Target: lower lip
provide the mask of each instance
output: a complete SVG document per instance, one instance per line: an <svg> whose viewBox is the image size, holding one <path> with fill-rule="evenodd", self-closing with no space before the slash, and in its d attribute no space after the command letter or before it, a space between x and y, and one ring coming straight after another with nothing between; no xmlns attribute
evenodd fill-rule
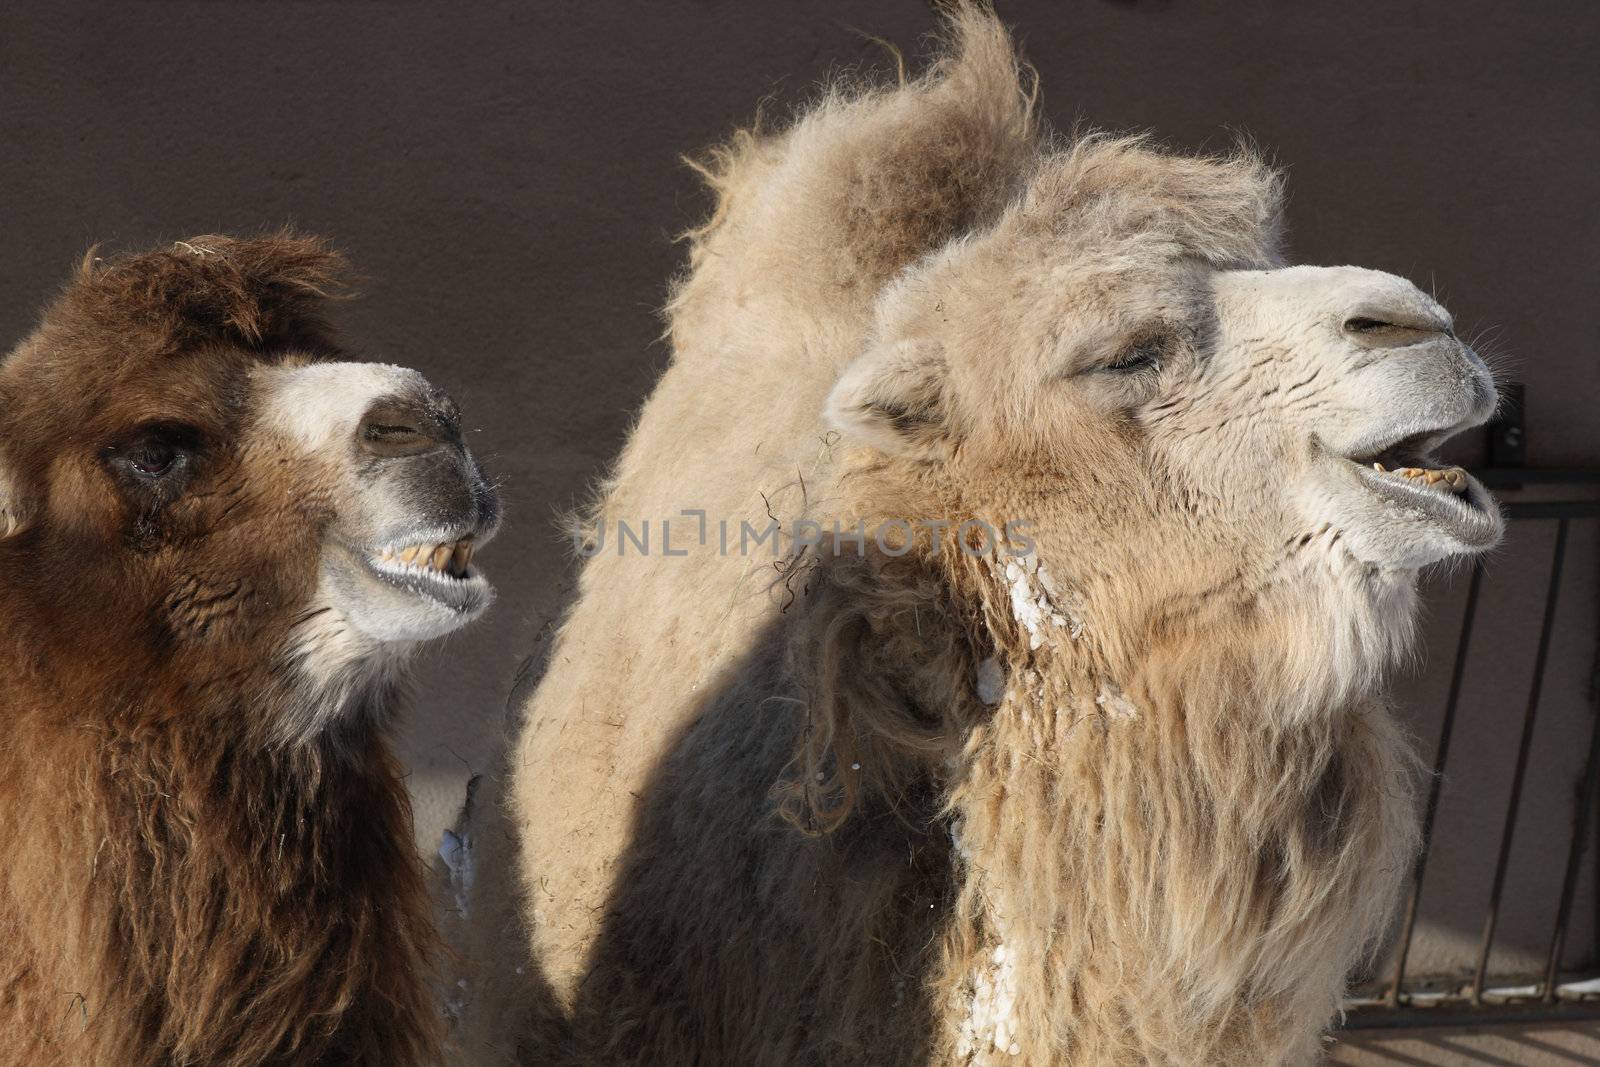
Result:
<svg viewBox="0 0 1600 1067"><path fill-rule="evenodd" d="M1478 510L1472 499L1470 482L1459 492L1424 484L1391 471L1378 471L1362 464L1357 464L1358 469L1375 483L1395 486L1421 494L1426 493L1431 498L1451 499Z"/></svg>
<svg viewBox="0 0 1600 1067"><path fill-rule="evenodd" d="M486 601L489 587L487 582L475 567L469 567L465 576L458 577L422 568L397 567L368 556L364 557L368 569L381 579L410 593L440 602L453 609L463 611L470 610Z"/></svg>
<svg viewBox="0 0 1600 1067"><path fill-rule="evenodd" d="M1357 464L1356 468L1374 489L1382 493L1386 498L1422 511L1427 518L1448 529L1469 545L1490 544L1498 534L1498 527L1488 506L1490 499L1479 483L1469 475L1465 492L1457 494L1410 484L1407 480Z"/></svg>

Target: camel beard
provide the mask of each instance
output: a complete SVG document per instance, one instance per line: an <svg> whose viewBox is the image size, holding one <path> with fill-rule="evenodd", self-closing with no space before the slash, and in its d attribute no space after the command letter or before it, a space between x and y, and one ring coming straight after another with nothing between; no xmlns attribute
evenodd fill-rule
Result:
<svg viewBox="0 0 1600 1067"><path fill-rule="evenodd" d="M1383 932L1415 842L1412 761L1388 709L1359 690L1374 683L1381 666L1343 678L1360 655L1389 653L1381 640L1360 651L1328 638L1328 618L1321 619L1321 662L1283 634L1293 612L1217 642L1195 636L1113 679L1093 622L1058 604L1063 585L1046 567L1015 562L996 566L986 605L990 620L1009 616L1011 645L979 665L977 689L992 711L968 736L947 792L959 883L936 985L952 1004L943 1041L946 1063L1059 1062L1064 1053L1074 1064L1312 1062L1318 1051L1302 1020L1335 1015L1346 974Z"/></svg>

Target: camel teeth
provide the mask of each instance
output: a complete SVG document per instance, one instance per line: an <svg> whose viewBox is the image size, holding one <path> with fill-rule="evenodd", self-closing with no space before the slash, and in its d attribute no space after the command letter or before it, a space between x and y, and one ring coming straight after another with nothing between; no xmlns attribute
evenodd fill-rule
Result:
<svg viewBox="0 0 1600 1067"><path fill-rule="evenodd" d="M1381 463L1376 461L1371 465L1374 471L1403 477L1414 484L1429 488L1435 488L1458 495L1466 495L1468 488L1468 478L1465 471L1459 467L1433 468L1404 467L1389 471Z"/></svg>
<svg viewBox="0 0 1600 1067"><path fill-rule="evenodd" d="M377 550L377 560L381 562L459 579L467 579L476 547L470 535L455 541L412 545L402 548L385 546Z"/></svg>

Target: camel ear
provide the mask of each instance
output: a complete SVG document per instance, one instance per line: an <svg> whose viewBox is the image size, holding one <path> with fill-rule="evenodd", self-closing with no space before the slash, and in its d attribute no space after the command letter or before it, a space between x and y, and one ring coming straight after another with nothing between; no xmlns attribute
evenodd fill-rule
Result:
<svg viewBox="0 0 1600 1067"><path fill-rule="evenodd" d="M948 368L942 345L927 339L903 339L876 343L845 370L828 397L825 410L828 422L843 434L893 455L930 448L948 435L945 382Z"/></svg>
<svg viewBox="0 0 1600 1067"><path fill-rule="evenodd" d="M230 330L250 341L259 341L287 328L304 316L315 315L325 302L343 293L345 259L320 238L286 232L253 238L233 238L221 235L204 235L175 243L171 253L188 272L184 309L192 321L205 326Z"/></svg>
<svg viewBox="0 0 1600 1067"><path fill-rule="evenodd" d="M152 323L192 338L225 338L253 345L300 340L321 326L319 317L328 301L346 294L343 257L318 238L285 232L250 239L206 234L177 242L168 249L117 257L103 264L91 257L86 260L78 281L82 299L93 303L95 319L106 329L148 329Z"/></svg>

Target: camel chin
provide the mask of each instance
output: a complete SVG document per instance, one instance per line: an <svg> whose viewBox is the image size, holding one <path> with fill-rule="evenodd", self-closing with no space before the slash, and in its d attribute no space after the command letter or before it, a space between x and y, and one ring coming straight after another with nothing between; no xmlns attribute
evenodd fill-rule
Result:
<svg viewBox="0 0 1600 1067"><path fill-rule="evenodd" d="M404 530L375 546L358 549L336 543L324 548L323 581L326 592L352 624L376 639L391 642L425 641L446 635L478 617L494 599L491 585L470 559L494 532L468 523L451 527Z"/></svg>
<svg viewBox="0 0 1600 1067"><path fill-rule="evenodd" d="M1475 554L1493 547L1502 537L1504 522L1495 502L1481 482L1458 467L1441 465L1430 456L1417 455L1396 468L1377 460L1329 457L1321 482L1307 491L1308 510L1343 531L1345 543L1352 553L1370 565L1411 571L1456 556Z"/></svg>

